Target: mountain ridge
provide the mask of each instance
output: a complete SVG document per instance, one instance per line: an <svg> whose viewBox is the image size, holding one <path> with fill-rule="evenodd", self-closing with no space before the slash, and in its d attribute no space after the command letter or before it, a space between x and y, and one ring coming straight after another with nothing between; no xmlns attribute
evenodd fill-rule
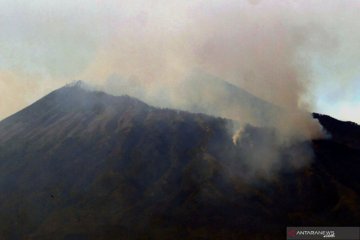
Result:
<svg viewBox="0 0 360 240"><path fill-rule="evenodd" d="M278 148L283 162L291 159L294 151L301 150L303 144L314 150L314 161L301 168L284 167L269 180L263 178L249 179L242 177L250 170L247 164L249 149L255 149L250 160L262 160L258 153L268 148L260 145L274 136L272 130L251 126L246 127L238 145L233 144L229 130L230 120L206 115L174 110L155 108L130 97L118 97L74 87L69 87L56 90L27 108L0 123L0 236L6 239L215 239L281 239L286 225L330 225L345 226L360 220L359 179L357 172L360 156L360 152L346 142L330 138L308 142L298 142L291 146Z"/></svg>

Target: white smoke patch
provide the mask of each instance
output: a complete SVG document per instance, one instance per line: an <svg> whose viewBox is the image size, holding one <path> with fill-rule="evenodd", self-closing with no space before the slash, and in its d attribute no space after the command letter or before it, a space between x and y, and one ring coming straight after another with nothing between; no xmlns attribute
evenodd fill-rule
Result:
<svg viewBox="0 0 360 240"><path fill-rule="evenodd" d="M236 130L236 131L232 137L233 144L236 145L237 145L238 142L241 137L241 136L243 129L240 129Z"/></svg>

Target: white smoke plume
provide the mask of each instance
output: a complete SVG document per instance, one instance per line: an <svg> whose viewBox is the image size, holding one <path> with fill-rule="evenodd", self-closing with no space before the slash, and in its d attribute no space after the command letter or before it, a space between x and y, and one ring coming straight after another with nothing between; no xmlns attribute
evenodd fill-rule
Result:
<svg viewBox="0 0 360 240"><path fill-rule="evenodd" d="M360 20L357 13L360 6L359 1L325 0L245 0L213 1L197 0L188 2L179 0L163 1L128 0L122 1L108 0L90 0L66 1L57 3L43 0L31 1L8 1L0 2L3 14L0 18L0 52L4 58L0 60L1 118L19 109L43 94L47 89L61 86L70 79L85 79L114 94L129 94L155 105L203 112L232 119L243 125L247 123L258 126L275 127L280 134L279 145L295 141L302 141L321 136L321 130L317 122L311 118L310 112L317 109L319 92L334 96L348 95L359 74L357 64L360 54L360 35L358 31ZM339 86L344 86L344 91L338 92ZM235 135L234 143L239 140ZM253 95L259 98L245 96Z"/></svg>

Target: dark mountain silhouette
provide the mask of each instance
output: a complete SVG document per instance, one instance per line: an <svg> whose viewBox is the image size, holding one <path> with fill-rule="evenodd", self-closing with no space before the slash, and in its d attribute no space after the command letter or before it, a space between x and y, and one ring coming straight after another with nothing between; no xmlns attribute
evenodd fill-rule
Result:
<svg viewBox="0 0 360 240"><path fill-rule="evenodd" d="M347 122L337 120L329 116L315 113L313 114L314 118L318 119L321 124L328 132L331 136L331 139L339 143L360 149L360 127L358 124L351 122L347 121Z"/></svg>
<svg viewBox="0 0 360 240"><path fill-rule="evenodd" d="M75 83L53 92L16 114L0 122L0 235L2 239L283 239L286 226L304 225L341 226L354 225L360 221L359 178L358 174L360 151L354 144L358 141L353 133L359 130L359 126L338 121L322 115L314 115L332 135L336 137L310 142L298 142L281 150L284 161L301 145L312 146L315 156L313 162L307 166L295 170L285 164L271 180L262 179L250 180L242 177L240 173L246 170L241 163L251 147L256 152L259 140L266 141L274 138L273 130L247 126L238 145L234 145L228 131L232 121L205 115L152 107L136 99L126 96L115 97L104 93L84 89L81 83ZM340 129L353 128L347 132Z"/></svg>

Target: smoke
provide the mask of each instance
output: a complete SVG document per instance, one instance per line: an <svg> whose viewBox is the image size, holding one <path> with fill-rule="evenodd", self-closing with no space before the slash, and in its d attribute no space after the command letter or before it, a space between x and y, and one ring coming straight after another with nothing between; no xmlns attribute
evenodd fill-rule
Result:
<svg viewBox="0 0 360 240"><path fill-rule="evenodd" d="M109 76L117 75L123 79L128 79L144 90L148 96L168 95L174 106L187 105L186 101L172 92L182 88L183 83L194 70L199 70L240 87L270 102L287 109L298 109L300 104L306 110L313 110L318 101L314 102L318 89L328 83L334 91L341 82L348 90L354 81L355 71L344 66L350 62L353 70L357 54L352 53L358 37L352 30L357 29L356 13L357 1L333 1L315 0L307 1L279 0L208 1L198 0L185 3L177 0L169 1L108 1L90 0L66 1L61 4L38 0L30 4L26 2L1 1L1 8L5 10L1 20L0 50L4 58L0 62L0 70L8 69L14 73L24 71L37 78L31 80L56 87L71 79L84 79L100 85L105 83ZM324 71L320 67L343 73L340 81L318 75ZM342 64L338 64L333 60L338 56L342 58ZM343 47L349 42L349 47ZM344 76L347 70L348 76Z"/></svg>
<svg viewBox="0 0 360 240"><path fill-rule="evenodd" d="M237 145L239 140L241 137L241 136L243 129L238 129L233 135L232 140L234 145Z"/></svg>
<svg viewBox="0 0 360 240"><path fill-rule="evenodd" d="M313 157L312 145L305 141L295 141L294 139L284 142L284 137L275 128L258 128L248 125L247 125L239 132L237 132L237 139L234 146L235 150L222 153L226 162L224 165L231 177L246 179L251 181L257 179L273 180L277 176L279 172L285 172L297 170L308 165L311 161Z"/></svg>
<svg viewBox="0 0 360 240"><path fill-rule="evenodd" d="M306 63L306 58L301 51L315 42L327 40L328 35L320 33L317 26L304 26L296 19L307 16L297 12L290 3L280 4L276 1L258 2L228 2L195 3L186 9L177 9L187 17L179 20L168 16L156 15L159 19L147 11L126 20L131 29L124 28L114 32L108 42L99 52L93 65L89 68L88 77L97 76L97 79L107 79L108 74L114 74L104 83L107 91L120 94L126 93L140 98L147 102L162 107L169 107L198 112L203 112L232 119L243 125L247 123L261 127L271 127L276 129L276 134L263 136L256 135L249 146L241 129L234 129L233 142L241 148L238 161L231 165L239 164L248 170L246 177L259 176L271 177L284 166L301 167L310 161L312 156L310 146L302 143L322 135L321 127L309 112L311 101L304 102L303 98L311 81L310 68ZM237 97L246 94L241 89L264 100L263 102L251 97ZM292 149L293 156L287 158L286 165L283 161L285 153ZM315 51L327 51L329 47L325 44ZM172 7L162 3L169 12L175 11ZM156 5L154 11L163 12ZM237 92L230 88L240 88ZM225 80L233 84L228 86Z"/></svg>
<svg viewBox="0 0 360 240"><path fill-rule="evenodd" d="M3 1L1 8L7 10L0 24L4 30L0 35L0 51L11 60L0 63L0 72L11 71L17 80L16 84L10 84L12 77L1 78L2 90L19 94L29 91L26 84L29 80L21 72L27 72L26 76L33 76L31 86L40 86L45 89L61 85L70 78L87 80L114 94L130 94L156 106L176 108L197 112L202 112L235 120L241 127L248 123L256 126L275 128L278 134L276 147L264 146L266 154L276 156L281 146L322 136L321 128L309 113L317 108L319 89L329 85L338 87L338 83L346 83L348 91L358 72L345 70L348 62L353 66L357 59L349 49L343 46L347 43L357 47L360 37L345 27L357 26L356 9L359 5L357 1L299 0L251 0L209 1L199 0L188 2L178 0L168 1L146 1L142 0L128 1L74 1L57 4L39 0L30 5ZM21 98L11 107L11 94L1 96L3 114L28 102ZM234 143L241 142L243 136L239 129L234 129ZM335 79L323 74L324 69L335 74L341 72L340 78ZM340 58L345 59L343 65L331 60ZM33 95L44 93L33 87ZM274 162L269 160L266 168L270 170Z"/></svg>
<svg viewBox="0 0 360 240"><path fill-rule="evenodd" d="M279 129L284 136L309 138L318 136L321 132L319 127L307 111L311 110L311 100L303 101L310 83L310 67L306 65L307 56L303 56L302 50L322 41L328 40L328 35L320 33L316 24L303 24L301 19L308 17L306 12L298 12L297 7L301 7L303 3L296 4L292 2L264 1L245 1L207 2L199 1L192 4L186 4L157 2L152 6L151 11L145 11L146 4L118 22L112 22L113 31L103 39L104 43L99 49L94 61L85 72L82 78L90 79L96 82L107 80L104 87L113 93L128 93L158 106L178 108L193 111L198 111L230 118L244 123L251 122L256 125L261 125L265 122ZM252 104L241 102L234 104L223 101L230 93L216 87L211 78L198 75L194 77L193 71L199 71L219 79L227 81L283 109L286 114L269 117L269 110L264 107L260 112L266 112L266 121L259 121L259 107L248 107ZM318 47L317 51L327 51L328 43ZM205 78L206 84L199 85L196 78ZM119 75L118 80L114 76L108 80L109 75ZM203 107L199 106L198 102L204 102ZM178 14L170 15L173 11ZM197 89L195 93L190 89Z"/></svg>

